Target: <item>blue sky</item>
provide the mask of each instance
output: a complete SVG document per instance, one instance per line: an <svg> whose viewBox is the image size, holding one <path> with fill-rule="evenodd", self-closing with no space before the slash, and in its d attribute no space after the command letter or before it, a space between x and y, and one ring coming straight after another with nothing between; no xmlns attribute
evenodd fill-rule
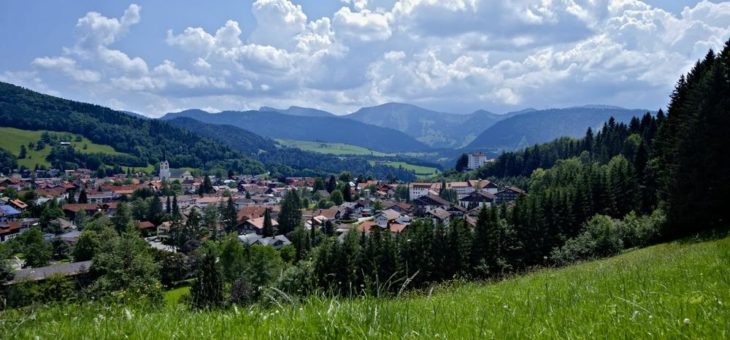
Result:
<svg viewBox="0 0 730 340"><path fill-rule="evenodd" d="M730 36L730 3L701 1L569 0L529 0L507 1L481 0L358 0L300 1L278 0L234 1L32 1L8 0L0 2L0 80L52 94L154 116L189 108L216 110L298 105L348 113L358 108L391 101L406 102L449 112L469 112L480 108L500 113L530 107L544 108L588 104L605 104L652 109L663 107L676 79L710 48L719 49Z"/></svg>

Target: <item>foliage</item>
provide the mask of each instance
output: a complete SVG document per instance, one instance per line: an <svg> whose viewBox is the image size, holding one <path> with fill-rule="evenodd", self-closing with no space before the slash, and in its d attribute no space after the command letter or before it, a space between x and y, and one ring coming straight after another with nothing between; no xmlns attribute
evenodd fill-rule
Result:
<svg viewBox="0 0 730 340"><path fill-rule="evenodd" d="M207 247L202 247L203 251L200 257L196 278L191 289L192 301L192 307L196 309L211 309L221 307L224 301L223 290L223 275L219 264L217 263L216 254Z"/></svg>
<svg viewBox="0 0 730 340"><path fill-rule="evenodd" d="M63 131L80 134L95 143L109 145L117 151L131 155L135 164L155 164L164 159L169 160L172 167L191 167L198 168L213 167L214 164L233 159L237 160L239 169L249 173L262 173L263 169L260 163L244 157L222 144L170 125L160 120L138 118L128 114L99 106L66 100L34 92L6 83L0 83L0 125L24 129ZM73 149L66 148L66 154L61 148L55 148L56 154L53 158L64 160L69 156L73 160L81 160L88 168L93 159L86 154L73 152ZM93 161L98 166L102 162Z"/></svg>

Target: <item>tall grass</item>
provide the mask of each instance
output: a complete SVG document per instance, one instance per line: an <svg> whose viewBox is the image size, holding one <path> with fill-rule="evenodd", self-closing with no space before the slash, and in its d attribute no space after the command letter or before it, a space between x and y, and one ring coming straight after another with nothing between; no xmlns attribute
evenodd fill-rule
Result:
<svg viewBox="0 0 730 340"><path fill-rule="evenodd" d="M11 339L34 338L117 338L126 337L139 339L176 338L366 338L465 338L474 339L497 338L687 338L728 339L730 335L730 237L720 240L692 243L671 243L629 252L613 258L556 269L547 269L495 283L462 283L437 286L432 291L409 293L395 299L367 297L352 299L336 299L324 297L311 297L302 302L293 302L280 295L272 294L267 305L207 312L191 312L185 307L105 306L93 302L80 305L59 305L4 312L0 316L0 337Z"/></svg>

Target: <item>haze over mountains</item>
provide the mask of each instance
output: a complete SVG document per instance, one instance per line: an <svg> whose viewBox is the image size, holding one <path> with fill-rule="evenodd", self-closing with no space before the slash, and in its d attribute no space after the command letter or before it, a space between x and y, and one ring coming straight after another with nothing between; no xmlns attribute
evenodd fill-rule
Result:
<svg viewBox="0 0 730 340"><path fill-rule="evenodd" d="M642 115L646 110L594 105L561 109L549 109L541 110L529 109L503 114L498 114L482 110L467 114L439 112L408 104L388 103L382 105L362 108L353 113L339 116L322 110L300 107L282 109L263 107L258 110L211 113L201 110L188 110L164 115L163 120L185 117L211 124L229 124L268 138L346 143L384 152L419 152L448 149L479 150L509 150L547 141L564 136L581 137L588 127L598 128L611 117L624 123L632 117Z"/></svg>

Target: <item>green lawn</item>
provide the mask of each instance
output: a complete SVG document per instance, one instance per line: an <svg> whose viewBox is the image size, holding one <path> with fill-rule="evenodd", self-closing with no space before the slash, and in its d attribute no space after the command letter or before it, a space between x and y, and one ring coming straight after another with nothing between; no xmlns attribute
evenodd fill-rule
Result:
<svg viewBox="0 0 730 340"><path fill-rule="evenodd" d="M30 168L34 168L36 164L48 167L50 165L45 159L50 152L52 147L48 146L40 150L36 150L28 147L29 142L37 143L44 131L40 130L26 130L4 127L0 127L0 147L7 150L16 156L20 153L20 146L25 144L27 151L27 157L24 159L19 159L17 164ZM92 142L83 136L80 142L74 140L77 135L63 132L59 132L47 131L50 133L61 133L73 136L69 141L75 149L83 153L102 153L118 155L124 154L114 150L111 146L98 144ZM86 150L82 147L86 145Z"/></svg>
<svg viewBox="0 0 730 340"><path fill-rule="evenodd" d="M384 153L367 149L363 147L340 143L319 142L311 141L287 140L277 139L278 143L285 146L298 148L304 151L316 152L318 153L338 155L368 155L378 157L384 157L395 156L392 154Z"/></svg>
<svg viewBox="0 0 730 340"><path fill-rule="evenodd" d="M172 307L177 306L181 298L186 295L189 295L190 291L190 286L185 286L177 288L164 292L164 298L166 305Z"/></svg>
<svg viewBox="0 0 730 340"><path fill-rule="evenodd" d="M443 285L433 290L390 299L368 297L353 299L310 298L303 302L288 302L281 295L267 307L242 307L210 312L192 312L180 305L151 308L116 306L102 306L97 303L31 308L20 311L0 312L0 334L9 339L131 338L135 339L180 338L234 338L351 339L374 338L399 339L407 338L488 339L550 338L565 339L619 338L624 339L650 338L727 339L730 333L730 237L721 240L692 243L671 243L628 252L620 256L558 269L546 269L496 283L474 283Z"/></svg>
<svg viewBox="0 0 730 340"><path fill-rule="evenodd" d="M415 172L418 177L426 177L435 175L439 173L439 171L437 168L415 165L404 162L386 161L380 161L381 164L393 167L403 167L404 169L416 171ZM375 165L377 161L370 161L370 165Z"/></svg>

